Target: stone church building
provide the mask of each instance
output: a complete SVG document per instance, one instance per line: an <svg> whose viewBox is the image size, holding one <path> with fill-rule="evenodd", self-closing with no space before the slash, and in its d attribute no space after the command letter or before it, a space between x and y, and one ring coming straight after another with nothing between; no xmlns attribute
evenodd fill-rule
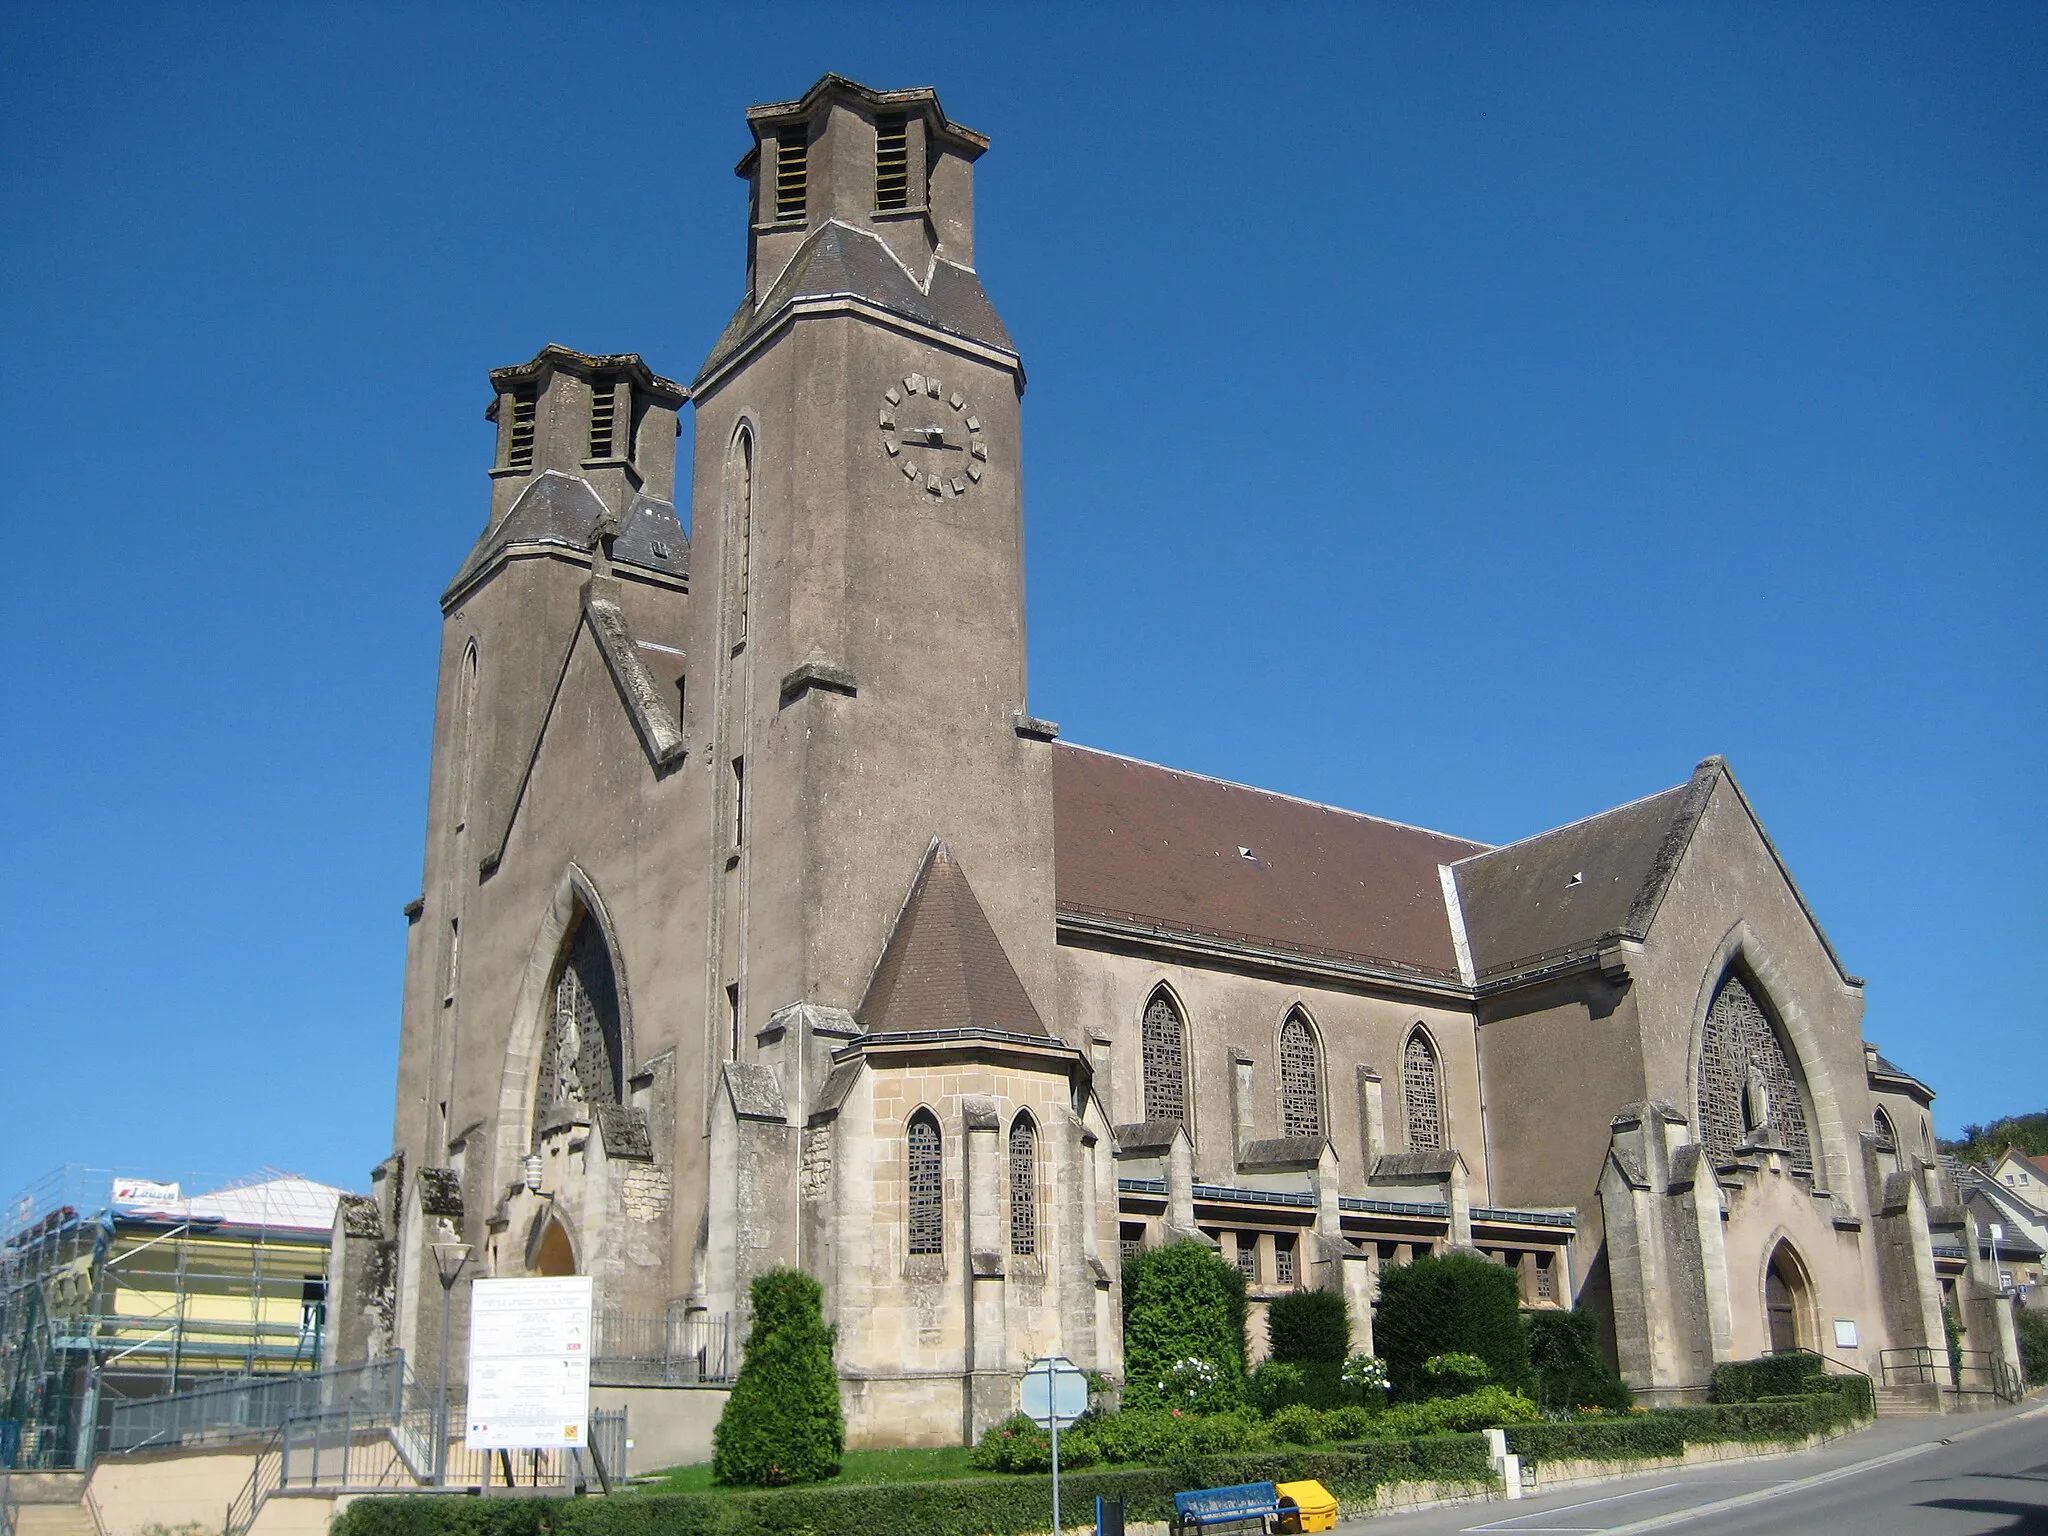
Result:
<svg viewBox="0 0 2048 1536"><path fill-rule="evenodd" d="M399 1348L431 1360L443 1305L432 1245L467 1242L484 1276L589 1273L606 1314L744 1330L748 1283L773 1265L803 1266L825 1287L853 1444L955 1443L1011 1410L1022 1364L1050 1352L1117 1376L1121 1257L1182 1235L1215 1244L1265 1298L1295 1287L1341 1288L1367 1348L1378 1271L1423 1252L1470 1247L1515 1270L1528 1306L1597 1306L1627 1379L1652 1399L1698 1392L1715 1363L1798 1345L1875 1373L1880 1349L1942 1343L1944 1292L1977 1304L1933 1142L1928 1090L1864 1043L1861 983L1830 944L1729 767L1717 758L1638 801L1501 848L1062 742L1025 687L1022 362L976 272L974 169L989 140L948 118L931 90L877 91L828 75L801 98L748 111L745 297L691 383L556 345L492 375L489 521L446 591L422 894L411 906L393 1153L337 1222L334 1343L343 1359Z"/></svg>

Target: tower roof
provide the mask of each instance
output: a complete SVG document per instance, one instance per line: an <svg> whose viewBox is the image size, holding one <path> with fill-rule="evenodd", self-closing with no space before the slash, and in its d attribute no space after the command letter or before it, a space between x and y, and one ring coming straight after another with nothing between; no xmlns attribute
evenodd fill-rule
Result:
<svg viewBox="0 0 2048 1536"><path fill-rule="evenodd" d="M943 841L935 840L928 850L855 1017L871 1034L978 1028L1044 1036L1044 1026L955 856Z"/></svg>
<svg viewBox="0 0 2048 1536"><path fill-rule="evenodd" d="M975 159L990 146L989 136L948 119L933 88L923 87L881 91L828 71L798 99L749 107L745 119L758 129L789 120L807 118L820 102L831 96L854 101L872 110L901 111L923 116L929 132L968 159ZM750 176L759 152L758 140L736 166L736 175Z"/></svg>

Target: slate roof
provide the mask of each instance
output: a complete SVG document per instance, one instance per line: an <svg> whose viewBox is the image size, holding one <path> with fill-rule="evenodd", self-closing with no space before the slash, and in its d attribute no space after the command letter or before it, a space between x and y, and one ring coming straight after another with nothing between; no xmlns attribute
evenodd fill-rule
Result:
<svg viewBox="0 0 2048 1536"><path fill-rule="evenodd" d="M1643 936L1693 826L1704 810L1719 762L1709 759L1687 783L1569 825L1462 860L1453 867L1474 969L1479 979L1544 958L1572 953L1616 935Z"/></svg>
<svg viewBox="0 0 2048 1536"><path fill-rule="evenodd" d="M587 552L598 520L605 510L602 500L586 480L555 470L546 470L529 482L506 515L484 532L449 587L458 591L504 550L515 545L553 545ZM680 578L688 576L689 544L672 503L641 494L628 507L613 545L613 563L649 569Z"/></svg>
<svg viewBox="0 0 2048 1536"><path fill-rule="evenodd" d="M1044 1037L1048 1034L956 858L942 840L930 846L855 1017L865 1030L873 1034L978 1028Z"/></svg>
<svg viewBox="0 0 2048 1536"><path fill-rule="evenodd" d="M1487 845L1062 742L1054 747L1056 891L1062 913L1109 918L1456 979L1458 970L1438 869Z"/></svg>
<svg viewBox="0 0 2048 1536"><path fill-rule="evenodd" d="M927 326L1012 354L1017 350L973 270L936 257L924 281L918 282L877 235L829 220L807 236L785 268L755 305L742 304L699 372L700 381L757 332L764 329L799 300L853 297Z"/></svg>

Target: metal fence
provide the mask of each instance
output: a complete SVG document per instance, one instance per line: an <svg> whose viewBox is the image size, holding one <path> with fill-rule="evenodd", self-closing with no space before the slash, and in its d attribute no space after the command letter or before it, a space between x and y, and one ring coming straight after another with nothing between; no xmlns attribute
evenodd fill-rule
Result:
<svg viewBox="0 0 2048 1536"><path fill-rule="evenodd" d="M381 1414L387 1423L400 1412L406 1368L402 1352L361 1364L316 1372L234 1378L170 1396L119 1401L111 1405L103 1453L115 1455L170 1446L268 1437L292 1419L352 1412L359 1417Z"/></svg>
<svg viewBox="0 0 2048 1536"><path fill-rule="evenodd" d="M591 1380L605 1385L680 1385L729 1382L734 1371L727 1316L704 1313L672 1313L666 1316L638 1316L602 1310L595 1322Z"/></svg>

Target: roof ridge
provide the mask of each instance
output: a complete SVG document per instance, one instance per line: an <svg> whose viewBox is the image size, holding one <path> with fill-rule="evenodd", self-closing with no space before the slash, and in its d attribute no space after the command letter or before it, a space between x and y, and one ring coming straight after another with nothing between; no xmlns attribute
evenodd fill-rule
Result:
<svg viewBox="0 0 2048 1536"><path fill-rule="evenodd" d="M1065 740L1055 743L1056 749L1084 752L1235 789L1407 831L1417 832L1451 841L1470 844L1481 852L1493 851L1491 846L1470 838L1349 808L1191 770L1177 768L1130 755Z"/></svg>
<svg viewBox="0 0 2048 1536"><path fill-rule="evenodd" d="M1456 862L1460 864L1495 853L1508 852L1551 836L1578 828L1599 820L1643 805L1661 796L1686 789L1694 781L1690 779L1679 784L1671 785L1636 798L1514 840L1504 844L1488 846L1478 853Z"/></svg>

